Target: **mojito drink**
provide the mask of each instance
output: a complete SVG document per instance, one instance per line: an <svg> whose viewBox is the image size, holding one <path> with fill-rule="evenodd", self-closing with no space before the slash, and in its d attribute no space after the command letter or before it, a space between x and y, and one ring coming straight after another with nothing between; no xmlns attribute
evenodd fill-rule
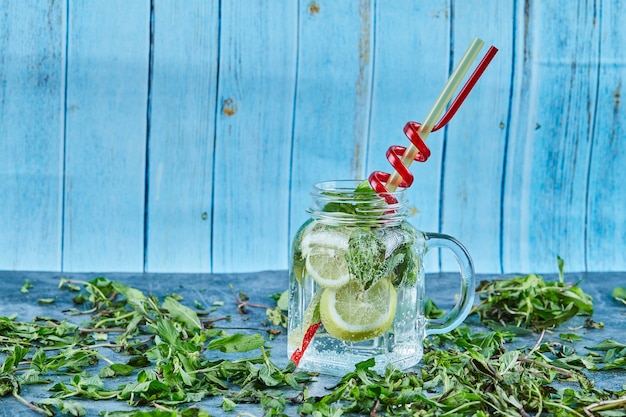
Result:
<svg viewBox="0 0 626 417"><path fill-rule="evenodd" d="M424 274L421 265L424 252L424 235L406 221L406 211L401 207L389 207L373 192L365 190L360 194L358 191L335 190L320 197L323 201L310 210L312 218L299 229L293 241L290 271L289 340L287 352L290 356L308 342L299 364L304 369L338 375L353 370L355 364L372 357L376 360L375 369L382 371L389 363L403 369L417 364L421 358L425 324L423 313ZM311 326L316 326L314 337L310 338Z"/></svg>

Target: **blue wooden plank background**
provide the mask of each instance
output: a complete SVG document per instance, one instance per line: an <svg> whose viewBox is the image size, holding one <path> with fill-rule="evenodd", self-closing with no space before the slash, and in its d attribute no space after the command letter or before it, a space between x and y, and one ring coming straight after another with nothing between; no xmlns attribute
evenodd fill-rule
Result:
<svg viewBox="0 0 626 417"><path fill-rule="evenodd" d="M212 225L210 216L212 204L214 149L218 72L219 26L219 4L202 0L185 1L185 8L171 1L155 1L151 29L153 38L150 80L149 117L145 120L149 125L147 152L145 226L145 259L139 258L143 263L146 271L168 272L173 271L211 271Z"/></svg>
<svg viewBox="0 0 626 417"><path fill-rule="evenodd" d="M66 270L105 270L112 266L117 270L137 270L143 268L144 191L147 132L146 125L149 67L149 41L150 3L145 1L98 0L86 2L69 2L68 14L64 154L64 183L63 248L62 267Z"/></svg>
<svg viewBox="0 0 626 417"><path fill-rule="evenodd" d="M417 180L407 193L418 213L410 220L420 229L452 234L467 246L480 273L557 271L556 256L565 258L567 271L626 271L626 183L621 172L626 163L623 141L625 116L620 104L626 66L626 8L623 0L570 1L542 0L412 0L188 1L176 4L161 0L26 1L3 0L0 9L0 270L168 272L242 272L287 268L290 239L307 216L308 192L315 181L366 177L372 170L390 170L383 153L389 145L407 143L402 131L405 121L423 119L462 53L476 35L499 48L499 53L450 125L427 139L433 155L426 163L411 165ZM430 271L455 269L453 259L433 253L426 265Z"/></svg>

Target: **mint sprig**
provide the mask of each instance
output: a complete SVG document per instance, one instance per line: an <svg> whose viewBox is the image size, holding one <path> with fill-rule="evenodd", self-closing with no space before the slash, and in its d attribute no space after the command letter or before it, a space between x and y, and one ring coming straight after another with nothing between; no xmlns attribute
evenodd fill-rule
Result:
<svg viewBox="0 0 626 417"><path fill-rule="evenodd" d="M536 274L481 282L478 286L476 292L480 299L480 303L473 308L473 313L478 314L482 322L494 329L510 326L528 328L538 331L555 327L577 315L585 315L590 316L593 312L593 299L583 291L577 283L565 283L561 272L559 281L546 281L540 276Z"/></svg>
<svg viewBox="0 0 626 417"><path fill-rule="evenodd" d="M402 233L404 241L390 251L383 241L379 229L358 228L350 235L346 257L349 271L356 281L366 290L372 286L382 278L390 278L393 285L399 288L414 286L417 280L419 261L414 244L414 234L405 228L395 228L386 233L401 235Z"/></svg>
<svg viewBox="0 0 626 417"><path fill-rule="evenodd" d="M366 290L375 284L381 278L386 274L388 268L385 262L385 254L386 250L385 246L378 237L375 231L367 229L357 228L350 236L348 243L348 249L346 253L346 258L349 271L352 277Z"/></svg>

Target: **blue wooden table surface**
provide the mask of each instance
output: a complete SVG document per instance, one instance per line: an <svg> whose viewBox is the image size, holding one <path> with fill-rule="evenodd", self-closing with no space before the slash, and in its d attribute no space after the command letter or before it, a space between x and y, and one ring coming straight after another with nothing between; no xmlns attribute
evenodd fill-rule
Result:
<svg viewBox="0 0 626 417"><path fill-rule="evenodd" d="M311 184L321 180L364 178L373 170L389 170L384 154L388 145L408 143L401 130L408 120L422 121L469 42L477 35L500 51L449 127L428 137L432 155L428 162L411 166L416 178L408 197L419 213L411 220L420 230L452 234L467 246L480 273L557 272L556 256L565 258L568 271L626 271L626 185L622 173L626 160L621 92L626 72L625 0L420 0L298 1L140 0L40 1L2 0L0 10L0 270L170 272L241 272L287 268L290 240L305 218ZM434 254L428 267L431 272L454 270L454 261Z"/></svg>
<svg viewBox="0 0 626 417"><path fill-rule="evenodd" d="M85 281L101 276L124 283L161 299L166 295L177 294L182 297L181 303L193 308L196 301L203 306L224 303L208 317L231 316L228 322L215 322L216 327L223 328L231 334L249 332L267 334L262 329L282 330L280 327L267 326L267 317L264 309L249 308L245 315L239 314L229 285L237 292L242 290L254 304L272 304L269 295L286 291L288 284L288 275L286 271L269 271L256 273L222 274L89 273L65 273L0 271L0 281L3 285L0 295L0 317L10 317L16 314L18 321L28 321L38 316L65 319L80 326L81 316L72 316L62 312L76 306L71 303L72 294L58 288L60 278L65 278ZM593 298L594 312L592 317L594 321L604 323L603 329L583 328L585 317L576 317L545 335L543 341L560 341L558 334L576 332L582 339L573 345L579 355L585 355L585 346L593 346L606 339L612 339L625 344L626 306L610 297L613 288L626 282L626 273L609 273L565 274L565 282L578 282L582 277L581 288ZM440 274L426 275L426 295L434 300L440 307L447 309L454 305L456 287L449 284L458 280L455 274ZM623 369L593 373L596 388L619 390L626 384L626 374ZM0 399L0 416L23 417L34 417L40 415L8 396ZM287 332L283 328L281 333L266 343L271 349L271 359L279 366L285 366L287 362ZM124 401L99 401L77 400L86 408L89 416L96 416L100 411L132 410ZM327 388L336 384L340 378L321 375L309 387L309 395L320 396L330 393ZM50 396L49 385L24 385L20 395L29 401L36 401ZM197 405L210 411L213 416L230 416L236 414L224 412L221 408L222 397L209 397ZM235 411L255 416L263 415L260 406L253 404L240 404ZM537 342L538 334L518 337L515 344L531 348ZM107 380L106 384L116 387L123 383L136 382L136 374L126 378ZM474 314L464 322L475 331L485 331ZM503 275L479 275L478 280L489 280L504 277ZM38 304L40 298L55 298L54 304ZM25 293L19 291L27 279L32 287ZM290 405L286 411L286 415L296 415L296 406ZM90 374L97 375L99 367L106 365L102 363L89 370ZM61 375L49 375L54 382L68 377ZM106 356L113 354L109 349L101 349L100 353ZM550 280L557 279L553 274L543 278ZM214 351L207 351L205 355L219 355ZM239 354L231 354L227 358L234 359ZM257 354L250 352L242 355Z"/></svg>

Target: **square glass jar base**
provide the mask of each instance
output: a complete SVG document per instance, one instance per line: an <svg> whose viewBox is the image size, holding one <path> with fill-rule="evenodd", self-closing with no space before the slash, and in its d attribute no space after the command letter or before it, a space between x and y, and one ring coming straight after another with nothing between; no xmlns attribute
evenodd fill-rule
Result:
<svg viewBox="0 0 626 417"><path fill-rule="evenodd" d="M300 362L298 369L334 376L344 376L346 373L354 371L356 364L374 357L375 364L372 369L381 375L385 374L385 369L390 365L401 370L406 370L415 366L419 363L423 355L422 347L418 348L404 349L389 353L375 355L364 352L353 353L351 352L340 352L318 351L314 347L310 347Z"/></svg>

